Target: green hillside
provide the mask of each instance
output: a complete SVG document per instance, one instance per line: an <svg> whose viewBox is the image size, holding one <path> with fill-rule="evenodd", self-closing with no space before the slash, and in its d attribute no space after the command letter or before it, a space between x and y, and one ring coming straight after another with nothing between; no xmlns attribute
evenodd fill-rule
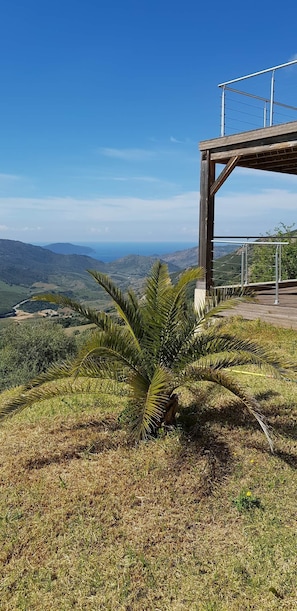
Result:
<svg viewBox="0 0 297 611"><path fill-rule="evenodd" d="M72 254L92 256L96 252L92 248L85 246L77 245L69 243L51 243L42 247L58 254Z"/></svg>
<svg viewBox="0 0 297 611"><path fill-rule="evenodd" d="M240 249L236 250L219 258L214 261L214 280L215 286L219 286L231 284L236 284L240 283L241 279L241 258Z"/></svg>
<svg viewBox="0 0 297 611"><path fill-rule="evenodd" d="M36 282L49 282L53 274L67 273L71 272L84 273L86 269L90 268L100 270L104 269L104 263L90 257L82 255L61 255L41 247L23 243L18 241L8 240L0 240L0 279L5 282L22 286L29 287Z"/></svg>
<svg viewBox="0 0 297 611"><path fill-rule="evenodd" d="M197 266L198 260L198 246L191 248L162 255L162 260L169 264L174 264L180 269L185 269L189 267L193 267ZM227 256L233 252L236 247L232 244L225 244L214 244L214 260Z"/></svg>
<svg viewBox="0 0 297 611"><path fill-rule="evenodd" d="M26 289L18 285L10 284L4 282L0 280L0 315L4 314L10 311L13 305L21 301L27 297L28 293Z"/></svg>
<svg viewBox="0 0 297 611"><path fill-rule="evenodd" d="M102 270L106 266L101 262L88 256L78 255L59 255L41 247L10 240L0 240L0 315L10 312L13 306L22 300L28 298L34 293L45 291L51 291L66 292L77 297L83 296L87 298L92 298L94 293L94 286L86 271L88 269Z"/></svg>
<svg viewBox="0 0 297 611"><path fill-rule="evenodd" d="M109 263L105 263L86 255L70 254L61 254L42 247L11 240L0 240L0 315L11 312L13 306L23 299L29 298L33 294L44 292L63 292L90 305L103 309L109 305L105 294L96 286L87 272L88 269L104 271L125 291L131 286L137 291L141 291L144 280L147 276L157 256L151 256L129 255ZM221 256L215 259L215 265L214 276L216 285L240 282L240 254L236 251L226 254L230 249L231 245L218 245L215 250L215 257ZM193 248L175 252L163 256L163 260L167 263L170 273L177 273L186 268L197 266L198 248ZM76 247L70 244L56 244L51 246L67 250Z"/></svg>
<svg viewBox="0 0 297 611"><path fill-rule="evenodd" d="M125 290L131 285L136 290L140 290L144 280L152 266L155 258L142 256L131 255L107 264L85 255L67 254L69 255L55 253L45 248L10 240L0 240L0 315L11 312L13 306L23 299L29 298L33 294L45 292L63 292L70 296L102 309L106 308L109 303L104 293L96 285L87 272L88 269L103 271L108 274ZM179 267L169 262L170 271L178 271Z"/></svg>

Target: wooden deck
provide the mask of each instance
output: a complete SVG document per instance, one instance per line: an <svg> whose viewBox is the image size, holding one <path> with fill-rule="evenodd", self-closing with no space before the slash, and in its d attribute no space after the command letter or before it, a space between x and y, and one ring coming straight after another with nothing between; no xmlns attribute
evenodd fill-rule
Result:
<svg viewBox="0 0 297 611"><path fill-rule="evenodd" d="M262 290L257 293L255 303L242 302L234 308L220 314L224 316L240 315L244 318L250 320L259 319L274 325L287 328L297 329L297 286L279 289L279 304L274 306L275 296L275 288L267 288Z"/></svg>
<svg viewBox="0 0 297 611"><path fill-rule="evenodd" d="M205 280L200 282L199 289L208 291L214 286L213 275L213 247L215 219L215 197L221 187L232 173L235 167L239 167L297 175L297 121L287 123L217 138L200 142L199 146L201 153L200 196L199 245L199 265L205 269ZM223 168L218 175L217 165L223 165ZM239 208L238 215L240 216L242 212ZM244 228L244 215L242 222Z"/></svg>
<svg viewBox="0 0 297 611"><path fill-rule="evenodd" d="M201 152L209 151L211 161L222 164L230 162L230 159L236 159L234 163L236 166L297 175L297 121L291 122L240 133L200 142L199 147ZM220 179L218 186L223 183Z"/></svg>

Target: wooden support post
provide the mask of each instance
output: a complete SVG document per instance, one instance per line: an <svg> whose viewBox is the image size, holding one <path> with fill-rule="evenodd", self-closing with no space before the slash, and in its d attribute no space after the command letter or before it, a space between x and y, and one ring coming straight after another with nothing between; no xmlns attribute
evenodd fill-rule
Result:
<svg viewBox="0 0 297 611"><path fill-rule="evenodd" d="M211 161L210 156L210 150L202 151L201 164L200 187L200 207L199 230L199 266L203 267L205 271L205 276L204 283L197 283L197 289L204 289L207 293L213 285L213 247L214 225L214 195L211 195L211 188L215 180L215 162Z"/></svg>

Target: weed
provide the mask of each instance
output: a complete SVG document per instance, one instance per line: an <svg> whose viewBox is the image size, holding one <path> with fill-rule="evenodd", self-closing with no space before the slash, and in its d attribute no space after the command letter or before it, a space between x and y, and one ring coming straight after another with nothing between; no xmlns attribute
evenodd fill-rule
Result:
<svg viewBox="0 0 297 611"><path fill-rule="evenodd" d="M242 490L236 498L232 501L234 505L238 510L240 512L248 511L252 510L256 508L261 508L261 504L260 499L254 496L250 490Z"/></svg>

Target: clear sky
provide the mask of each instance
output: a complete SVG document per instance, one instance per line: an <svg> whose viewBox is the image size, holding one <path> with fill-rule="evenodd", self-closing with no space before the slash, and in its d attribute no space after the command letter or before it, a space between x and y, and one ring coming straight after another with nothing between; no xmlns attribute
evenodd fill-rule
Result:
<svg viewBox="0 0 297 611"><path fill-rule="evenodd" d="M72 241L196 241L198 232L199 174L200 168L199 141L220 136L220 95L218 83L289 61L297 57L296 29L297 17L297 0L287 0L283 7L270 1L241 3L237 1L161 0L2 0L0 27L0 143L0 238L16 239L26 242ZM297 178L293 177L237 170L227 181L216 198L216 234L263 234L281 221L289 225L297 220ZM297 64L276 75L276 99L297 106ZM258 95L269 96L268 80L259 84ZM251 128L243 125L239 131Z"/></svg>

